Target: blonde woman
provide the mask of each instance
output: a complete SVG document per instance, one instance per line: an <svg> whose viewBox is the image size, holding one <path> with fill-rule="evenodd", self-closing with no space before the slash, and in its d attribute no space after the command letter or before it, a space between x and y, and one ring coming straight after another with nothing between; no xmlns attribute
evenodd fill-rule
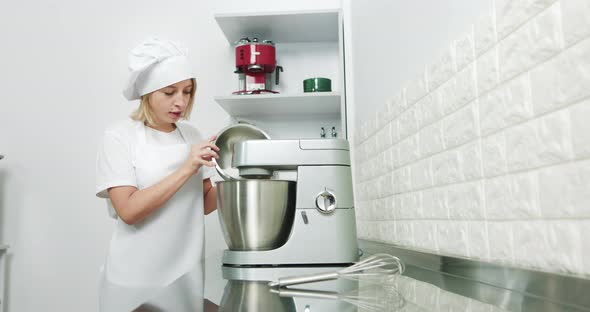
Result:
<svg viewBox="0 0 590 312"><path fill-rule="evenodd" d="M215 137L204 140L196 129L182 120L190 116L197 85L184 49L172 42L155 39L149 39L131 51L129 57L130 79L123 94L129 101L140 100L139 108L129 118L107 128L97 158L97 197L106 198L112 215L118 219L103 268L102 282L128 287L164 287L194 268L202 257L204 237L204 215L216 210L216 191L209 178L214 174L212 158L217 158L218 147L213 144ZM101 296L110 296L103 292Z"/></svg>

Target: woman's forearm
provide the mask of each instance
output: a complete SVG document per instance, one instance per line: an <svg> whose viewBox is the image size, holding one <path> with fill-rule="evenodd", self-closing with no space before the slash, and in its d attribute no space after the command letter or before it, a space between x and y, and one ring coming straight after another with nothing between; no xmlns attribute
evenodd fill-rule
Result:
<svg viewBox="0 0 590 312"><path fill-rule="evenodd" d="M192 170L182 167L181 168L163 179L163 180L145 189L138 190L134 187L117 187L108 190L115 209L123 221L128 224L134 224L142 220L156 211L176 193L193 174Z"/></svg>

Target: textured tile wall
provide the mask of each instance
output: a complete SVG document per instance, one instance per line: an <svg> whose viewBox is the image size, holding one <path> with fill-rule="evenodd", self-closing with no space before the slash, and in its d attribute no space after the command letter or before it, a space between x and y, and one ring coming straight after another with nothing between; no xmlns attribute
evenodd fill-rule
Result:
<svg viewBox="0 0 590 312"><path fill-rule="evenodd" d="M423 73L408 82L405 88L397 92L354 133L354 165L358 232L360 237L427 251L555 272L590 275L590 0L495 0L495 10L484 16L440 53L440 57L425 65Z"/></svg>

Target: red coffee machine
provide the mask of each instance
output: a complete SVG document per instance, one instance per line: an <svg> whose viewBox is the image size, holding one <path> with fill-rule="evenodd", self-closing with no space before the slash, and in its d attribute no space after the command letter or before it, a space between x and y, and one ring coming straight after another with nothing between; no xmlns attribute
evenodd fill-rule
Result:
<svg viewBox="0 0 590 312"><path fill-rule="evenodd" d="M272 90L272 74L275 73L275 84L279 85L279 72L283 71L282 67L276 65L276 53L274 43L269 40L264 40L260 43L257 38L250 39L248 38L242 38L237 44L235 49L236 65L236 69L234 73L237 73L239 78L239 90L232 93L235 94L251 94L274 93L279 93Z"/></svg>

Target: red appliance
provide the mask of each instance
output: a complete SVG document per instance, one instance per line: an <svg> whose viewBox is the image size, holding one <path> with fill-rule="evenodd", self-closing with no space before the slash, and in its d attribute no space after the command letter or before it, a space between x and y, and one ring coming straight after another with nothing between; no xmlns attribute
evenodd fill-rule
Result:
<svg viewBox="0 0 590 312"><path fill-rule="evenodd" d="M239 80L239 90L232 93L235 94L250 94L273 93L279 93L272 90L272 74L275 73L275 84L279 85L279 72L283 71L282 67L276 65L276 53L274 43L269 40L264 40L260 43L257 38L250 39L246 38L242 38L237 44L235 48L236 68L234 72L238 74Z"/></svg>

